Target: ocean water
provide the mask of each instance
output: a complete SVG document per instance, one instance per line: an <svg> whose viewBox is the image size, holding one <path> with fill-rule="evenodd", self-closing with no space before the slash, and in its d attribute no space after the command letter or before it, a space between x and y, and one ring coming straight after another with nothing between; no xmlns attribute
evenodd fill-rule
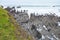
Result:
<svg viewBox="0 0 60 40"><path fill-rule="evenodd" d="M54 13L59 16L60 16L60 7L20 7L22 8L17 8L18 11L24 10L28 10L28 15L31 15L29 14L34 13L38 15L43 14L43 15L46 14Z"/></svg>

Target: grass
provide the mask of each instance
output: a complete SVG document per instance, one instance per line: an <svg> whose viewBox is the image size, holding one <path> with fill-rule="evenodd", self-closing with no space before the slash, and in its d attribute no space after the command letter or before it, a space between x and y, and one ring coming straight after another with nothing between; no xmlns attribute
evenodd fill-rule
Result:
<svg viewBox="0 0 60 40"><path fill-rule="evenodd" d="M33 39L30 34L29 36L26 31L21 28L21 26L18 26L18 25L15 21L13 17L10 15L8 15L8 11L5 10L0 7L0 40L33 40Z"/></svg>
<svg viewBox="0 0 60 40"><path fill-rule="evenodd" d="M15 28L13 24L9 21L9 17L7 13L9 13L7 11L1 8L0 9L0 40L17 40L15 34L14 35Z"/></svg>

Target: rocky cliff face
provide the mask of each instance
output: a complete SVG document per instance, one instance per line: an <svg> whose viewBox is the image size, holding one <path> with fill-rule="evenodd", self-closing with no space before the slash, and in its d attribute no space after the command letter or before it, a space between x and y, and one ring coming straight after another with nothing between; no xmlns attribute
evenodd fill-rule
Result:
<svg viewBox="0 0 60 40"><path fill-rule="evenodd" d="M54 14L51 14L47 15L49 14L43 15L38 15L38 16L34 14L31 14L30 19L29 17L26 10L21 10L20 12L18 11L16 12L15 10L11 10L10 8L10 11L16 20L17 22L18 23L30 34L37 40L60 40L60 31L59 33L60 28L59 23L60 25L60 17L59 17ZM6 8L6 10L7 10L7 9Z"/></svg>

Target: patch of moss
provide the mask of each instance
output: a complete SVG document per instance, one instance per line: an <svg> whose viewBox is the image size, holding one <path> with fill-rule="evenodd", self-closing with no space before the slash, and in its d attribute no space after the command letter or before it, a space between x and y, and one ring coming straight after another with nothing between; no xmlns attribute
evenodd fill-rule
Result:
<svg viewBox="0 0 60 40"><path fill-rule="evenodd" d="M9 21L9 17L7 13L9 13L7 11L1 8L0 9L0 40L17 40L14 32L15 30L15 28L13 24Z"/></svg>

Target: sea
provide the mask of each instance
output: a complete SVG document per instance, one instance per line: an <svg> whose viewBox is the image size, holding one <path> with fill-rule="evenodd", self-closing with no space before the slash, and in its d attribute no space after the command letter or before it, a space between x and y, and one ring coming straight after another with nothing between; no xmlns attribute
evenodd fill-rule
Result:
<svg viewBox="0 0 60 40"><path fill-rule="evenodd" d="M50 13L55 14L58 16L60 16L60 7L33 7L29 6L31 7L25 7L17 8L15 9L19 11L23 10L27 10L29 16L31 13L36 13L34 14L39 15L44 14L42 15L48 14L52 14Z"/></svg>

